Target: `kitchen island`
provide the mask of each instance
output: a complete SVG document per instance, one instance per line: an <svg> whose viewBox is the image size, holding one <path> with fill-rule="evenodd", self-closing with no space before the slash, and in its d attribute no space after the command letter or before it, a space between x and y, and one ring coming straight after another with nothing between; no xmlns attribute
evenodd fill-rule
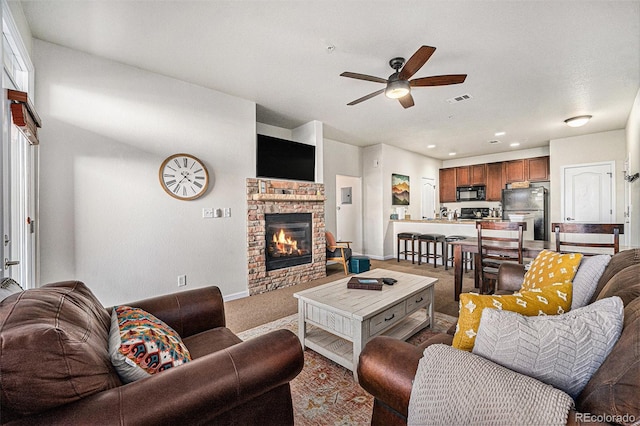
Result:
<svg viewBox="0 0 640 426"><path fill-rule="evenodd" d="M424 234L441 234L447 236L456 235L460 235L468 237L477 237L477 232L475 227L476 219L460 219L456 220L438 219L428 219L422 220L406 219L404 220L391 220L393 227L393 242L397 241L397 234L403 232L414 232ZM533 239L533 231L528 229L524 234L524 239ZM504 221L500 218L493 218L485 217L480 220ZM394 244L394 257L397 257L397 244ZM439 258L437 263L442 264L442 258ZM440 254L440 247L438 247L438 253Z"/></svg>

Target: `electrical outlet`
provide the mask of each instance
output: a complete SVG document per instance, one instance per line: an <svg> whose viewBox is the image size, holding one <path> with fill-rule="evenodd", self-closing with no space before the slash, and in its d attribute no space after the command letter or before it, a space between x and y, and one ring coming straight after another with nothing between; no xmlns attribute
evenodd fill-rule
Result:
<svg viewBox="0 0 640 426"><path fill-rule="evenodd" d="M214 216L214 209L212 208L203 208L202 211L202 217L205 218L213 218Z"/></svg>
<svg viewBox="0 0 640 426"><path fill-rule="evenodd" d="M231 217L231 208L224 208L224 217Z"/></svg>
<svg viewBox="0 0 640 426"><path fill-rule="evenodd" d="M185 275L179 275L178 278L178 287L185 286L187 285L187 276Z"/></svg>
<svg viewBox="0 0 640 426"><path fill-rule="evenodd" d="M216 218L222 217L222 209L218 208L217 208L213 210L213 217Z"/></svg>

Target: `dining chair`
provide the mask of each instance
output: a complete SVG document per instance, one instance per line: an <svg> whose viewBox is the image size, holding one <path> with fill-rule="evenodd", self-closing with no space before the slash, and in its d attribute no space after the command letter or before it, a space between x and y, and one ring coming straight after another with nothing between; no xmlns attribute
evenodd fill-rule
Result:
<svg viewBox="0 0 640 426"><path fill-rule="evenodd" d="M352 254L352 250L350 247L350 241L336 241L336 240L332 233L327 231L325 232L326 244L326 261L334 261L338 262L342 264L344 269L345 275L348 275L348 263L350 258Z"/></svg>
<svg viewBox="0 0 640 426"><path fill-rule="evenodd" d="M555 234L556 252L568 252L567 249L562 250L562 247L581 247L582 249L569 250L569 251L580 252L586 255L603 254L603 251L614 250L611 254L615 254L619 252L619 235L624 234L624 224L605 224L583 223L552 223L552 230ZM611 235L614 237L593 237L592 234ZM572 238L567 234L584 234L580 236L576 235ZM585 240L591 240L586 243ZM608 249L606 250L597 250L599 249Z"/></svg>
<svg viewBox="0 0 640 426"><path fill-rule="evenodd" d="M487 293L489 289L489 284L496 281L500 264L506 261L516 261L521 264L523 263L523 235L526 228L526 222L511 222L477 221L476 223L478 246L478 254L476 260L476 278L479 285L479 290L481 294Z"/></svg>

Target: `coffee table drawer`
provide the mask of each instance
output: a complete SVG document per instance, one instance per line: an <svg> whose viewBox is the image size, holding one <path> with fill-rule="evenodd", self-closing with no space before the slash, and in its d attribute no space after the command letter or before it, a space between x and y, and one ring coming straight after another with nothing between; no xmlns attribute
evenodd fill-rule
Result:
<svg viewBox="0 0 640 426"><path fill-rule="evenodd" d="M431 302L431 290L425 290L413 296L406 300L406 312L409 313L418 308L426 306L427 304Z"/></svg>
<svg viewBox="0 0 640 426"><path fill-rule="evenodd" d="M403 319L406 311L405 308L405 301L401 301L403 302L397 304L378 314L372 317L370 321L370 336L373 336L381 331Z"/></svg>

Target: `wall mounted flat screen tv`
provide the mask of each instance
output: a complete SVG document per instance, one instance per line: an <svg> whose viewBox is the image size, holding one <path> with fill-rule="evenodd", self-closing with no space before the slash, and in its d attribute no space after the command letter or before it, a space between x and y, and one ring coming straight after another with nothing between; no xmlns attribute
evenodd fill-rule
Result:
<svg viewBox="0 0 640 426"><path fill-rule="evenodd" d="M292 180L309 181L313 182L315 179L315 146L258 134L257 136L256 165L256 176L264 178L278 178Z"/></svg>

